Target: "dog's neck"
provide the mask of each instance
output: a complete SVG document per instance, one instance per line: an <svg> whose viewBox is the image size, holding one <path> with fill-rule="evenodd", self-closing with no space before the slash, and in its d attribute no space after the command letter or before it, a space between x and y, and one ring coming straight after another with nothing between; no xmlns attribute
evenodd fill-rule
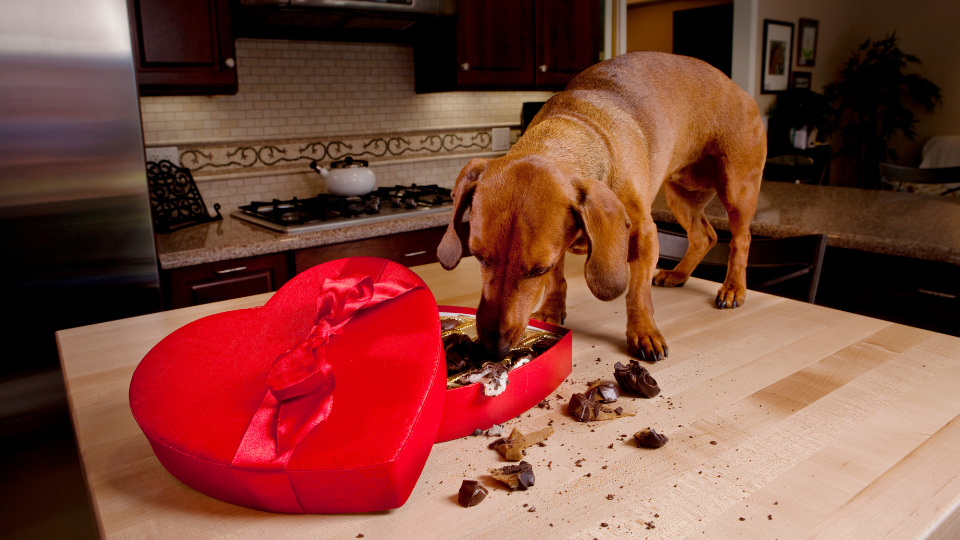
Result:
<svg viewBox="0 0 960 540"><path fill-rule="evenodd" d="M512 147L505 158L519 158L525 156L536 155L550 160L562 169L571 174L608 183L608 175L611 168L611 158L609 150L598 132L580 119L567 118L562 116L554 116L530 126L524 134Z"/></svg>

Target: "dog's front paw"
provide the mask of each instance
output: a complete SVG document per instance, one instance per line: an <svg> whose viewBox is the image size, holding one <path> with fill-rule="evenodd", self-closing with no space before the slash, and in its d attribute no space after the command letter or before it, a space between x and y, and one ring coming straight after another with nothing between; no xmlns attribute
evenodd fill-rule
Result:
<svg viewBox="0 0 960 540"><path fill-rule="evenodd" d="M566 312L561 312L557 313L553 312L549 312L542 310L538 310L531 315L531 318L537 320L556 325L562 325L566 316Z"/></svg>
<svg viewBox="0 0 960 540"><path fill-rule="evenodd" d="M629 354L642 360L647 360L653 362L659 361L668 356L669 352L666 342L662 335L657 331L645 333L634 333L628 332L627 336L628 348Z"/></svg>
<svg viewBox="0 0 960 540"><path fill-rule="evenodd" d="M682 287L688 279L689 275L679 272L660 269L653 278L652 282L654 286L671 287Z"/></svg>
<svg viewBox="0 0 960 540"><path fill-rule="evenodd" d="M718 292L715 302L716 307L720 309L735 308L745 304L746 288L740 285L732 285L725 282Z"/></svg>

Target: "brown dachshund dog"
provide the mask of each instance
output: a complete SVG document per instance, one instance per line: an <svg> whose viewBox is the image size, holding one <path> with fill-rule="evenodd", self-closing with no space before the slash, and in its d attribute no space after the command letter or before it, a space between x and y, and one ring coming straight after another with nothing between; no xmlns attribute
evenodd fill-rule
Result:
<svg viewBox="0 0 960 540"><path fill-rule="evenodd" d="M718 238L702 210L716 194L729 215L732 238L727 274L715 300L720 309L744 304L746 267L751 236L748 228L755 211L766 152L766 136L757 105L750 96L719 71L702 61L663 53L630 53L589 67L544 105L524 134L503 158L470 160L458 176L454 191L455 212L437 251L440 264L448 270L457 266L463 250L457 232L469 207L469 249L481 266L482 295L477 314L480 343L503 356L521 339L529 317L560 325L565 317L566 284L563 272L565 252L588 253L584 274L592 294L607 302L626 292L628 353L655 362L668 354L667 345L653 318L651 285L682 286ZM672 213L687 232L689 248L674 270L657 270L658 252L657 230L649 209L662 184ZM530 315L542 291L544 299L538 311Z"/></svg>

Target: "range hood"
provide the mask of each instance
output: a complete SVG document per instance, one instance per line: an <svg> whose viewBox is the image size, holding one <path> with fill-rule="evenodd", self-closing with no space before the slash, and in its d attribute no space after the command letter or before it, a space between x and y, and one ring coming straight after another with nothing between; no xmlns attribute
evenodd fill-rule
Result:
<svg viewBox="0 0 960 540"><path fill-rule="evenodd" d="M240 0L233 3L234 30L236 37L260 39L272 39L409 43L413 40L412 33L418 26L456 15L456 0Z"/></svg>

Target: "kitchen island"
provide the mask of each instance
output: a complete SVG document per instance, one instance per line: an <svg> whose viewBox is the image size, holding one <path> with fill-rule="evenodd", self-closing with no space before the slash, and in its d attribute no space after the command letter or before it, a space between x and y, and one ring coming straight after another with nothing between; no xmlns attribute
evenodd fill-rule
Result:
<svg viewBox="0 0 960 540"><path fill-rule="evenodd" d="M78 446L102 538L489 538L727 538L948 539L960 536L960 462L955 457L960 435L960 338L754 292L740 309L720 311L712 307L717 285L693 278L684 288L652 290L657 321L670 346L670 358L648 366L663 392L651 400L623 398L618 403L638 416L591 424L576 423L565 411L567 400L594 379L612 381L613 363L627 361L624 333L626 316L622 298L606 304L592 297L582 277L583 257L571 257L566 265L569 288L566 326L573 332L573 374L550 398L552 408L534 408L504 426L527 432L552 424L555 432L543 446L527 450L537 481L529 491L508 492L485 471L504 464L485 437L469 437L435 445L410 499L398 510L365 514L331 515L277 515L225 504L186 487L162 468L130 413L127 394L134 367L153 345L178 327L209 314L262 305L270 295L260 295L62 331L57 336ZM481 292L476 261L468 257L450 273L433 264L413 268L430 287L439 304L476 307ZM476 508L459 507L456 494L463 478L478 479L491 494ZM658 450L636 448L630 436L646 426L666 434L671 441Z"/></svg>

